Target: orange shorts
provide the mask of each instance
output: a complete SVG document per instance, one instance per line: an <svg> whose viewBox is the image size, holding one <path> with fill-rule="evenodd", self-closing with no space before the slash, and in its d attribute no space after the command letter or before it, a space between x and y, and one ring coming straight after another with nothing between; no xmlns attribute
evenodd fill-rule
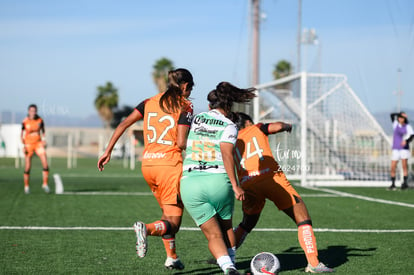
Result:
<svg viewBox="0 0 414 275"><path fill-rule="evenodd" d="M38 141L40 142L32 143L25 144L24 151L25 155L29 157L31 157L34 153L35 151L38 156L39 156L46 153L44 152L46 152L42 141Z"/></svg>
<svg viewBox="0 0 414 275"><path fill-rule="evenodd" d="M142 173L153 194L157 200L165 215L170 216L182 216L183 210L183 205L181 201L179 192L180 188L180 181L182 174L182 164L181 162L175 166L142 166ZM174 205L177 207L170 207Z"/></svg>
<svg viewBox="0 0 414 275"><path fill-rule="evenodd" d="M293 187L287 179L283 172L275 173L274 177L269 177L260 181L248 183L243 184L242 187L245 191L245 199L242 203L243 212L250 215L259 214L264 207L266 199L270 200L277 206L279 210L284 210L289 208L296 204L301 198L300 196Z"/></svg>

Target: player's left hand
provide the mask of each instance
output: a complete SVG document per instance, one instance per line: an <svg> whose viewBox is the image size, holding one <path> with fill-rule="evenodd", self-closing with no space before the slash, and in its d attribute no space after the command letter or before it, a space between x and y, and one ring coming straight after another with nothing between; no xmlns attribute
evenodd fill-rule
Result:
<svg viewBox="0 0 414 275"><path fill-rule="evenodd" d="M235 187L233 189L235 196L236 199L242 201L245 199L245 193L243 189L239 186Z"/></svg>
<svg viewBox="0 0 414 275"><path fill-rule="evenodd" d="M292 124L285 124L284 127L286 132L291 133L292 129Z"/></svg>

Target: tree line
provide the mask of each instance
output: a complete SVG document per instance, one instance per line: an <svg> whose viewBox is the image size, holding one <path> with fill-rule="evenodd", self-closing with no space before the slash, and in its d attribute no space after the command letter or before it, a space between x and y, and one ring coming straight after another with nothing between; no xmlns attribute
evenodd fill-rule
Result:
<svg viewBox="0 0 414 275"><path fill-rule="evenodd" d="M125 105L121 107L118 106L119 100L118 90L111 81L107 81L105 85L98 86L96 96L94 103L96 109L106 128L116 128L119 123L133 111L133 107ZM152 77L154 83L159 93L164 92L167 88L168 72L175 69L172 61L167 58L163 57L158 59L153 66ZM291 63L285 60L280 60L274 67L272 74L274 79L277 79L285 77L291 74L292 70Z"/></svg>

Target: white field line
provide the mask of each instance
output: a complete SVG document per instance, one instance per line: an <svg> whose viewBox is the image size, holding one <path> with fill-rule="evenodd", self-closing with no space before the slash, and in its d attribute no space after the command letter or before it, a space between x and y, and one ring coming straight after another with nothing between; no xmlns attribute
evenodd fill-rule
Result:
<svg viewBox="0 0 414 275"><path fill-rule="evenodd" d="M65 195L103 195L124 196L148 196L153 195L152 192L116 192L96 191L92 191L94 192L88 191L84 191L86 192L79 191L75 192L67 191L60 194ZM301 197L340 197L340 196L332 194L310 194L306 195L301 195Z"/></svg>
<svg viewBox="0 0 414 275"><path fill-rule="evenodd" d="M58 227L36 226L0 226L0 230L45 230L68 231L133 231L133 227L81 227L83 226L75 227ZM414 229L393 229L389 230L385 229L339 229L317 228L312 228L316 232L330 232L353 233L414 233ZM295 232L298 230L295 228L257 228L252 231L269 232ZM183 231L200 231L199 227L181 227L180 230Z"/></svg>
<svg viewBox="0 0 414 275"><path fill-rule="evenodd" d="M116 174L103 174L102 172L98 172L95 174L86 174L88 175L82 174L62 174L62 177L70 177L89 178L142 178L143 176L139 174L134 175Z"/></svg>
<svg viewBox="0 0 414 275"><path fill-rule="evenodd" d="M121 196L148 196L153 195L152 192L104 192L106 191L98 192L83 192L79 191L81 192L65 192L61 194L66 195L102 195Z"/></svg>
<svg viewBox="0 0 414 275"><path fill-rule="evenodd" d="M359 199L369 201L386 204L396 205L401 206L414 208L414 204L405 203L387 200L382 199L378 199L370 197L343 192L329 189L313 187L303 187L305 188L318 191L322 191L328 193L333 194L344 197L347 197Z"/></svg>

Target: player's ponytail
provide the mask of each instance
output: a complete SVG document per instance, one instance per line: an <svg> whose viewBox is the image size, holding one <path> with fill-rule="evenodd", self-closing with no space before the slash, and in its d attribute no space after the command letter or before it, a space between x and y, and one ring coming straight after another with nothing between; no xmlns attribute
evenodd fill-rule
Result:
<svg viewBox="0 0 414 275"><path fill-rule="evenodd" d="M235 86L228 82L221 82L215 87L217 88L213 90L208 94L207 99L209 101L209 105L211 109L222 108L229 116L231 113L231 109L234 102L239 103L246 103L255 97L255 88L241 89Z"/></svg>
<svg viewBox="0 0 414 275"><path fill-rule="evenodd" d="M184 107L186 99L184 98L183 93L180 87L181 84L188 83L188 89L194 85L193 78L191 74L188 70L181 68L178 69L174 70L168 72L168 84L166 92L161 96L159 104L162 110L167 113L174 113L180 111Z"/></svg>

